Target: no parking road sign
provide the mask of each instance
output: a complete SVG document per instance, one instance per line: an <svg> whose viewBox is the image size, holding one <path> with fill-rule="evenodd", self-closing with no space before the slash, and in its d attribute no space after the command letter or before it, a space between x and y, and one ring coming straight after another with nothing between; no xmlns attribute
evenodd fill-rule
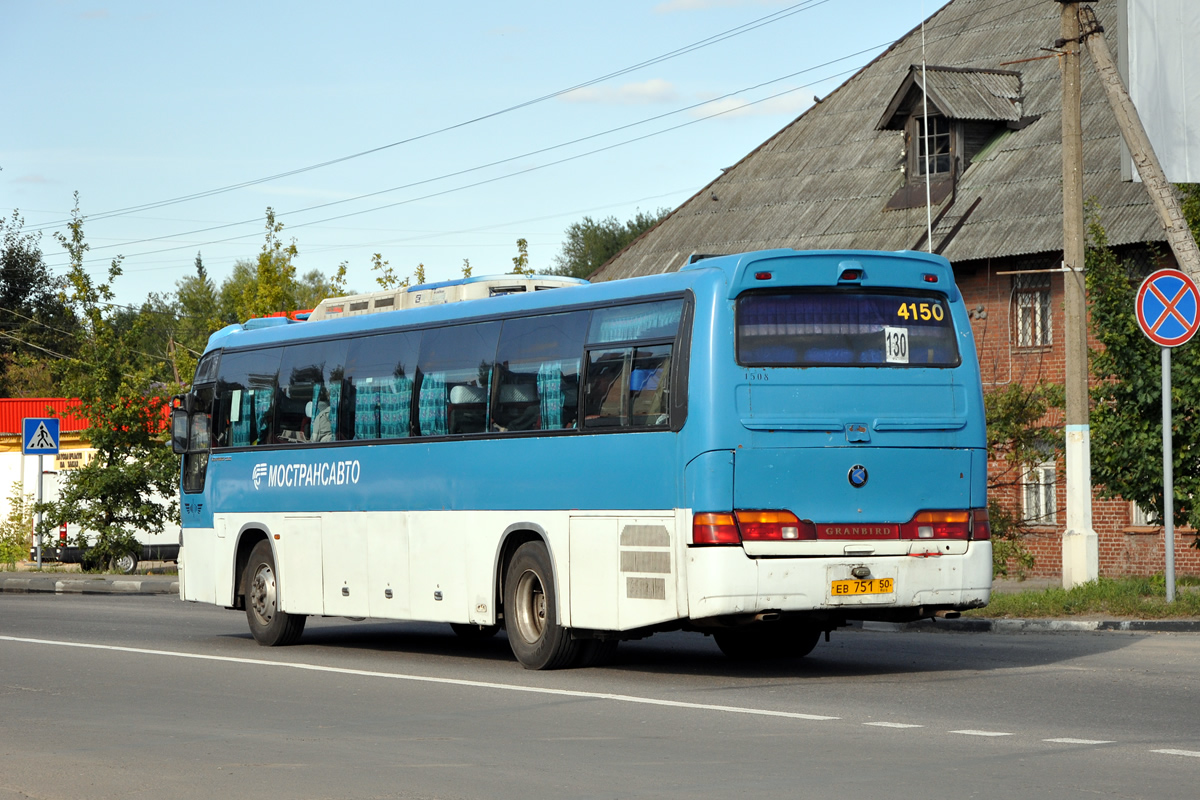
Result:
<svg viewBox="0 0 1200 800"><path fill-rule="evenodd" d="M1200 292L1191 278L1182 272L1170 269L1161 269L1146 278L1139 289L1136 304L1136 312L1139 325L1147 337L1163 347L1173 347L1185 344L1200 328Z"/></svg>
<svg viewBox="0 0 1200 800"><path fill-rule="evenodd" d="M1163 269L1153 273L1144 280L1139 289L1136 302L1136 313L1139 325L1146 336L1161 347L1162 379L1163 503L1166 597L1168 603L1173 602L1175 593L1174 556L1174 511L1172 417L1171 410L1171 348L1186 343L1200 327L1200 294L1194 281L1187 275L1177 270Z"/></svg>

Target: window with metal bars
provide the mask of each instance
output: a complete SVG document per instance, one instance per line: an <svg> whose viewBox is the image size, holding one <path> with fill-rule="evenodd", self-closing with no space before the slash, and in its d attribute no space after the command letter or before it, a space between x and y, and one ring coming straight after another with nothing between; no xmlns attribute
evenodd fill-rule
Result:
<svg viewBox="0 0 1200 800"><path fill-rule="evenodd" d="M1052 343L1051 312L1051 288L1049 275L1026 274L1015 276L1014 297L1015 340L1018 347L1034 347L1048 345Z"/></svg>

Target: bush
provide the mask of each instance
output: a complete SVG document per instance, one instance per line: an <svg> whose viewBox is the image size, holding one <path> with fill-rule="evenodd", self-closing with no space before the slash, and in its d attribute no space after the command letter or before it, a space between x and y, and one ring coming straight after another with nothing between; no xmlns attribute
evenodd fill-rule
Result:
<svg viewBox="0 0 1200 800"><path fill-rule="evenodd" d="M19 487L14 485L9 501L9 511L7 516L0 521L0 563L6 564L9 569L15 569L16 560L23 560L27 557L33 524L33 495L23 495Z"/></svg>
<svg viewBox="0 0 1200 800"><path fill-rule="evenodd" d="M993 499L988 500L993 550L993 576L1008 577L1010 563L1018 578L1024 579L1035 563L1035 558L1024 545L1023 538L1025 527L1016 516L1002 507Z"/></svg>

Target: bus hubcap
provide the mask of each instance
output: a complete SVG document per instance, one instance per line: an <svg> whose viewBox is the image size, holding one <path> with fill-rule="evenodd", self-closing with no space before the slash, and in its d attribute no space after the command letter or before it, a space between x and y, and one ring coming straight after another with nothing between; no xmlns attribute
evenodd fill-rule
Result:
<svg viewBox="0 0 1200 800"><path fill-rule="evenodd" d="M527 643L534 644L541 639L546 623L546 596L539 577L533 571L526 571L519 579L516 591L518 632Z"/></svg>
<svg viewBox="0 0 1200 800"><path fill-rule="evenodd" d="M270 566L263 564L255 573L249 593L250 602L255 615L262 624L269 625L274 617L276 602L276 583L273 571Z"/></svg>

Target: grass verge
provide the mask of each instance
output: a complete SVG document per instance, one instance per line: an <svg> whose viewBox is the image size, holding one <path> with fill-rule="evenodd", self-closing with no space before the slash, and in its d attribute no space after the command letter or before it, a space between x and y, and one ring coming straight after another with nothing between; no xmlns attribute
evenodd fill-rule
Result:
<svg viewBox="0 0 1200 800"><path fill-rule="evenodd" d="M1100 615L1120 618L1159 619L1200 617L1200 577L1177 577L1175 601L1169 605L1166 601L1164 575L1143 578L1101 579L1068 590L1057 588L1008 594L994 592L987 608L966 612L964 616L992 618L1023 618L1090 616Z"/></svg>

